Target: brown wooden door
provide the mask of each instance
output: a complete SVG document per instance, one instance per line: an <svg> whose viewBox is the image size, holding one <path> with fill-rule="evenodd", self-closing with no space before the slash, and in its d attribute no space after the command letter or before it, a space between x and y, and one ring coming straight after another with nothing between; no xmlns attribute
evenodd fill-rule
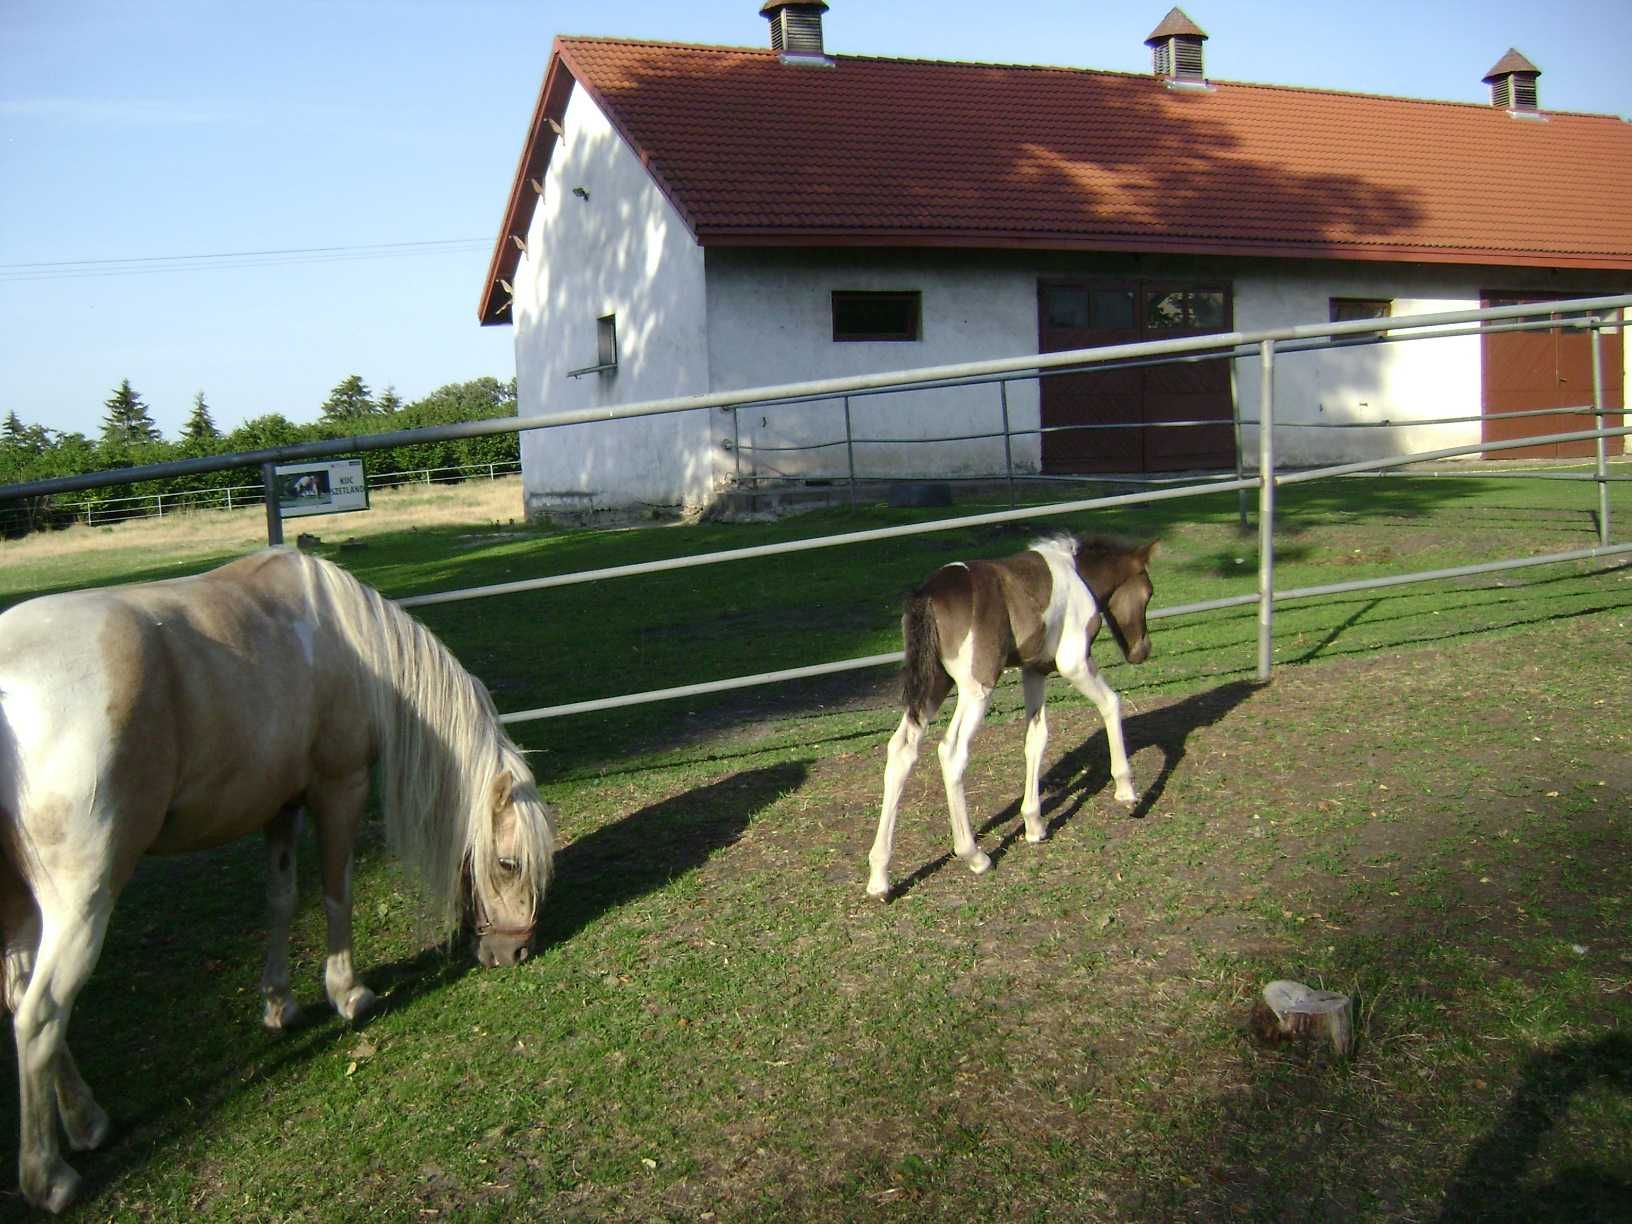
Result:
<svg viewBox="0 0 1632 1224"><path fill-rule="evenodd" d="M1510 417L1505 414L1545 408L1589 407L1593 400L1591 332L1562 326L1546 330L1487 334L1482 339L1483 441L1504 441L1597 427L1591 411L1539 417ZM1602 368L1606 408L1623 407L1622 334L1618 330L1602 332ZM1489 453L1491 459L1588 457L1596 453L1593 440L1566 443L1546 443ZM1485 294L1486 307L1557 299L1557 295ZM1623 438L1606 439L1609 454L1622 454ZM1618 418L1610 418L1606 424L1619 424Z"/></svg>
<svg viewBox="0 0 1632 1224"><path fill-rule="evenodd" d="M1232 466L1235 460L1228 362L1211 361L1045 376L1041 381L1043 471L1053 473L1164 471ZM1228 288L1183 283L1088 280L1039 282L1039 351L1050 352L1230 330L1232 307ZM1174 428L1156 423L1183 420L1219 421L1217 426Z"/></svg>
<svg viewBox="0 0 1632 1224"><path fill-rule="evenodd" d="M1046 375L1041 379L1043 471L1057 473L1142 471L1143 460L1141 428L1075 429L1084 424L1135 426L1143 422L1143 371L1129 369ZM1138 286L1121 282L1088 283L1044 282L1039 284L1040 352L1049 352L1133 342L1140 338Z"/></svg>

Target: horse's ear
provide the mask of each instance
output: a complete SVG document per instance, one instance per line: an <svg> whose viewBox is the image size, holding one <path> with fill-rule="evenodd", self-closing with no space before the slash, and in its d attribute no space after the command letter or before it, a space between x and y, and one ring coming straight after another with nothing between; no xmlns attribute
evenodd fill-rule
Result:
<svg viewBox="0 0 1632 1224"><path fill-rule="evenodd" d="M1159 539L1151 539L1137 550L1137 554L1146 565L1155 558L1159 550Z"/></svg>
<svg viewBox="0 0 1632 1224"><path fill-rule="evenodd" d="M510 805L515 784L514 779L508 770L502 770L493 780L491 787L491 810L495 813L501 812Z"/></svg>

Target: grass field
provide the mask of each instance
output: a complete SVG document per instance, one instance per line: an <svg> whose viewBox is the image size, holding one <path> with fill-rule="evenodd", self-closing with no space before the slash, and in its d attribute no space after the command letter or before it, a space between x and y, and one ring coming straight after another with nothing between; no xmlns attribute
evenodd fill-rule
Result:
<svg viewBox="0 0 1632 1224"><path fill-rule="evenodd" d="M892 709L889 675L864 675L518 727L566 838L534 961L502 973L421 943L403 882L373 846L357 870L359 964L384 1006L356 1031L319 1010L322 935L309 847L293 958L307 1025L279 1039L257 1027L263 885L258 845L145 864L115 915L106 953L73 1018L75 1053L118 1128L108 1148L75 1160L92 1193L81 1218L213 1218L1114 1219L1617 1219L1632 1199L1632 736L1627 718L1632 566L1586 563L1341 597L1278 611L1275 682L1255 687L1252 610L1158 621L1150 663L1107 669L1121 693L1141 808L1132 820L1110 799L1105 742L1092 709L1052 685L1043 846L1021 840L1019 685L1004 686L967 777L972 811L997 869L977 879L952 860L932 753L908 785L889 905L862 892ZM434 608L424 615L507 710L895 649L899 594L946 558L1013 551L1041 528L979 529ZM1287 586L1590 545L1592 493L1560 482L1414 478L1287 489L1277 548ZM394 596L930 517L868 506L753 527L712 524L597 533L533 532L499 499L432 521L429 505L389 507L363 524L311 520L324 552ZM1257 560L1228 495L1058 525L1161 535L1157 607L1250 590ZM232 537L79 549L0 544L0 605L47 589L202 569L252 545L258 520ZM1276 976L1355 993L1360 1040L1348 1061L1306 1045L1259 1047L1244 1030L1250 1000ZM16 1136L14 1072L0 1073L0 1132ZM1617 523L1632 524L1632 497L1614 485Z"/></svg>

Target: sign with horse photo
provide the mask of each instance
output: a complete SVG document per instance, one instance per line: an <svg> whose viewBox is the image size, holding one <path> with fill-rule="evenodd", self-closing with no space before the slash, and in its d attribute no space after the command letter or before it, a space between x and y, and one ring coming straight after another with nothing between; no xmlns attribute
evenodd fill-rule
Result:
<svg viewBox="0 0 1632 1224"><path fill-rule="evenodd" d="M276 468L276 489L279 513L282 518L363 510L369 509L364 465L359 459L280 466Z"/></svg>

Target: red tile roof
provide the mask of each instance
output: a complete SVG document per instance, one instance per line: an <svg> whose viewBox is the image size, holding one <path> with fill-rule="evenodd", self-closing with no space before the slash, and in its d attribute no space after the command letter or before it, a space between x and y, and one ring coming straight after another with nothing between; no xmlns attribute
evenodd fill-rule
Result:
<svg viewBox="0 0 1632 1224"><path fill-rule="evenodd" d="M775 51L590 38L558 38L484 291L483 321L502 321L499 278L510 279L518 253L509 235L525 235L554 136L548 120L560 120L573 82L589 91L703 245L928 246L1166 252L1632 270L1632 125L1616 117L1553 113L1521 120L1492 107L1219 81L1206 90L1171 88L1153 76L1066 69L837 56L830 67L781 63Z"/></svg>

